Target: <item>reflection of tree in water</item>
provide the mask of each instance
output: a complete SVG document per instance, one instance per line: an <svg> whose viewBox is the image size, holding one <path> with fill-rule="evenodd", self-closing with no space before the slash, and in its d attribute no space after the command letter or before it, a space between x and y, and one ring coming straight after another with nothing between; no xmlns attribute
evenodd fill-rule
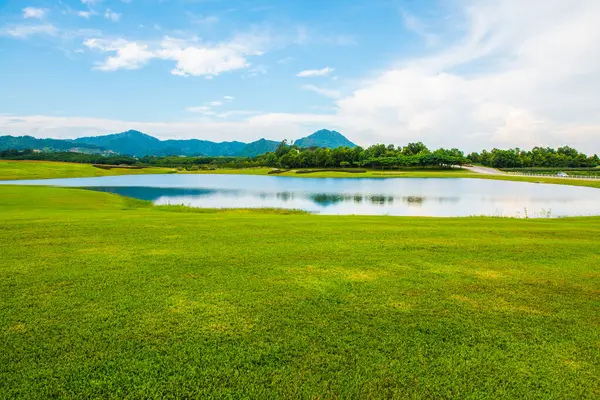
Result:
<svg viewBox="0 0 600 400"><path fill-rule="evenodd" d="M320 205L330 205L342 202L347 202L352 200L355 196L343 194L323 193L316 193L314 194L309 194L308 197L314 202Z"/></svg>
<svg viewBox="0 0 600 400"><path fill-rule="evenodd" d="M393 196L375 195L371 195L373 196L368 196L368 198L372 204L381 205L391 204L395 201Z"/></svg>
<svg viewBox="0 0 600 400"><path fill-rule="evenodd" d="M425 201L425 197L419 196L409 196L407 197L403 197L402 200L410 206L415 206L420 207Z"/></svg>
<svg viewBox="0 0 600 400"><path fill-rule="evenodd" d="M360 204L364 202L370 202L371 204L380 205L392 204L394 201L394 196L378 195L345 194L325 193L316 193L307 195L311 200L316 203L323 206L331 205L343 202L350 203Z"/></svg>
<svg viewBox="0 0 600 400"><path fill-rule="evenodd" d="M403 197L388 195L375 195L371 194L367 195L363 195L358 193L352 195L346 194L324 193L316 193L307 195L311 200L316 203L323 206L332 205L343 202L359 204L366 202L376 205L392 205L395 201L400 200L409 206L421 207L426 202L436 202L440 203L451 202L458 202L460 198L454 197L436 197L414 196L403 196Z"/></svg>
<svg viewBox="0 0 600 400"><path fill-rule="evenodd" d="M276 194L276 198L285 202L286 202L290 200L294 200L294 193L292 192L279 192L277 193Z"/></svg>
<svg viewBox="0 0 600 400"><path fill-rule="evenodd" d="M163 197L172 197L224 195L231 197L254 196L263 200L274 198L282 202L294 201L298 196L305 197L322 206L334 205L340 203L350 203L359 204L368 203L379 206L391 205L398 200L410 206L420 207L426 202L459 202L459 197L398 196L378 194L365 194L357 193L353 194L333 193L298 193L286 191L282 192L256 192L239 190L221 189L186 188L131 187L88 187L87 189L118 194L124 196L153 201Z"/></svg>

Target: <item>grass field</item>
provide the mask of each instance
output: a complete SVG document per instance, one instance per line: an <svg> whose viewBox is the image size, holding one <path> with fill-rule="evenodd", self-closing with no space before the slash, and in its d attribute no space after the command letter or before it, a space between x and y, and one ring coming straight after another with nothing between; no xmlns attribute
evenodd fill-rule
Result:
<svg viewBox="0 0 600 400"><path fill-rule="evenodd" d="M89 164L58 162L32 161L16 161L0 160L0 180L25 179L69 178L74 177L85 177L108 176L130 174L149 174L172 173L175 169L159 168L130 169L120 168L115 168L108 170L95 167Z"/></svg>
<svg viewBox="0 0 600 400"><path fill-rule="evenodd" d="M178 171L174 169L166 168L122 169L105 170L86 164L22 161L0 161L0 180L27 179L40 179L101 176L112 175L168 173L189 174L228 174L251 175L267 175L271 168L226 169L191 171ZM546 183L600 188L600 181L558 178L548 178L507 175L487 175L475 173L463 169L441 170L424 170L385 171L377 170L369 170L365 173L325 172L320 172L305 174L296 174L295 170L276 175L280 176L289 176L301 178L334 178L339 177L354 178L467 178L488 179Z"/></svg>
<svg viewBox="0 0 600 400"><path fill-rule="evenodd" d="M600 218L525 220L489 218L452 218L336 217L241 210L184 212L182 207L152 207L147 203L98 192L57 188L4 186L0 190L0 392L4 398L344 398L444 398L479 399L516 398L541 399L598 398L600 394L600 252Z"/></svg>

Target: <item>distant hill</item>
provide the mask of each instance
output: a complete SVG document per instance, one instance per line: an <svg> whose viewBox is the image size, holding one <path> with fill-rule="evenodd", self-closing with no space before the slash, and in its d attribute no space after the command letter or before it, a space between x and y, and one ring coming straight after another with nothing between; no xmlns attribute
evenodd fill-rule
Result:
<svg viewBox="0 0 600 400"><path fill-rule="evenodd" d="M45 151L68 151L75 150L86 153L101 153L106 152L104 148L99 146L87 144L80 144L70 140L48 139L40 139L29 136L22 136L18 137L10 136L0 136L0 150L14 149L18 150L29 149L33 149Z"/></svg>
<svg viewBox="0 0 600 400"><path fill-rule="evenodd" d="M220 156L236 156L248 145L245 143L236 141L228 142L216 142L194 139L190 139L188 140L167 140L162 142L164 147L162 152L157 152L156 155L171 155L175 154L180 155L197 155Z"/></svg>
<svg viewBox="0 0 600 400"><path fill-rule="evenodd" d="M89 144L103 147L124 155L132 155L139 156L155 154L163 148L163 142L156 138L135 130L130 130L125 132L100 136L78 138L73 141L80 144Z"/></svg>
<svg viewBox="0 0 600 400"><path fill-rule="evenodd" d="M331 131L326 129L322 129L306 137L297 140L293 143L301 148L314 147L330 148L345 147L356 147L356 145L350 141L343 135L336 131Z"/></svg>
<svg viewBox="0 0 600 400"><path fill-rule="evenodd" d="M113 152L123 155L140 157L153 155L158 156L174 155L193 156L229 156L252 157L276 150L280 142L266 139L262 139L249 143L245 143L237 141L225 142L215 142L197 139L177 140L162 140L135 130L130 130L125 132L99 136L78 138L73 140L43 139L37 139L30 136L15 137L11 136L0 136L0 150L13 149L38 149L46 151L76 151L92 153ZM323 147L334 148L342 146L355 147L356 145L336 131L321 130L294 142L301 147Z"/></svg>
<svg viewBox="0 0 600 400"><path fill-rule="evenodd" d="M280 143L280 142L269 140L263 138L253 142L249 143L245 145L243 149L240 151L239 156L248 157L254 157L268 152L272 152L276 150Z"/></svg>

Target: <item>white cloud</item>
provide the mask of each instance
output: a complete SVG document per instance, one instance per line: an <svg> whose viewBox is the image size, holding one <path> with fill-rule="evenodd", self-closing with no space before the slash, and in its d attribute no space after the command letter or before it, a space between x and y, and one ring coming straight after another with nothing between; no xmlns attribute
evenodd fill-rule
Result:
<svg viewBox="0 0 600 400"><path fill-rule="evenodd" d="M336 90L322 88L314 85L307 84L302 86L303 89L306 90L312 91L323 96L333 98L339 98L340 96L340 92Z"/></svg>
<svg viewBox="0 0 600 400"><path fill-rule="evenodd" d="M155 53L158 58L176 61L176 67L171 71L173 75L188 76L218 75L221 73L244 68L249 65L244 54L234 47L226 45L207 46L189 45L176 40L167 39L163 41L162 48Z"/></svg>
<svg viewBox="0 0 600 400"><path fill-rule="evenodd" d="M312 126L304 121L305 115L295 115L292 121L284 113L283 117L264 115L250 116L258 112L247 110L237 110L221 113L215 113L211 111L197 110L204 116L210 118L199 121L175 122L147 122L131 120L127 121L85 117L62 117L37 115L25 116L14 116L0 115L0 131L10 135L22 135L26 133L36 137L65 138L105 134L125 131L129 129L136 129L162 139L195 138L218 141L229 140L252 141L264 137L266 132L278 132L270 139L279 140L284 137L297 138L304 136L325 125L325 118L311 117L311 121L316 121L318 125ZM246 116L240 121L223 121L223 119L237 116Z"/></svg>
<svg viewBox="0 0 600 400"><path fill-rule="evenodd" d="M198 38L194 37L187 40L165 37L161 42L144 42L138 41L134 42L123 39L108 41L97 38L89 38L83 43L88 47L105 52L115 52L116 54L106 59L98 69L104 70L131 69L139 68L152 59L159 59L176 61L175 68L170 72L175 75L186 76L203 76L208 79L225 72L246 68L250 65L245 57L260 54L259 43L252 43L249 37L239 36L228 42L209 44L201 43Z"/></svg>
<svg viewBox="0 0 600 400"><path fill-rule="evenodd" d="M213 101L208 103L210 107L211 106L219 106L223 105L223 103L219 101Z"/></svg>
<svg viewBox="0 0 600 400"><path fill-rule="evenodd" d="M83 44L89 48L104 51L115 51L116 55L108 57L105 61L96 65L95 69L103 71L115 71L121 69L132 70L140 68L155 56L149 49L146 44L139 44L135 42L131 42L121 39L113 41L108 41L100 39L86 39Z"/></svg>
<svg viewBox="0 0 600 400"><path fill-rule="evenodd" d="M467 35L456 44L423 58L405 60L399 65L366 82L350 96L339 100L337 117L362 135L376 141L402 143L411 140L420 140L433 144L468 148L576 144L597 151L600 146L600 117L593 105L600 104L600 50L597 44L600 40L600 25L596 22L600 12L600 2L589 0L566 2L559 0L534 0L524 3L517 0L468 1L466 12ZM596 140L591 136L592 126L596 126Z"/></svg>
<svg viewBox="0 0 600 400"><path fill-rule="evenodd" d="M16 25L8 27L4 27L0 29L0 36L10 36L23 39L33 35L41 35L58 36L58 29L54 26L50 24L44 24L42 25Z"/></svg>
<svg viewBox="0 0 600 400"><path fill-rule="evenodd" d="M104 16L107 20L109 20L113 22L116 22L120 20L121 16L122 15L109 9L106 9Z"/></svg>
<svg viewBox="0 0 600 400"><path fill-rule="evenodd" d="M424 39L427 45L434 45L438 43L439 39L436 35L430 32L420 19L406 11L401 11L403 22L406 29L416 34Z"/></svg>
<svg viewBox="0 0 600 400"><path fill-rule="evenodd" d="M26 7L22 9L23 13L23 17L26 18L44 19L47 13L46 9L31 7Z"/></svg>
<svg viewBox="0 0 600 400"><path fill-rule="evenodd" d="M192 112L207 115L213 115L216 113L215 112L211 110L210 106L195 106L191 107L187 107L186 110Z"/></svg>
<svg viewBox="0 0 600 400"><path fill-rule="evenodd" d="M321 76L325 76L329 74L335 70L334 68L327 67L321 68L323 69L305 70L300 72L295 76L302 77L310 77Z"/></svg>
<svg viewBox="0 0 600 400"><path fill-rule="evenodd" d="M223 97L226 101L230 102L234 100L234 97L232 96L225 95L227 96L223 96Z"/></svg>
<svg viewBox="0 0 600 400"><path fill-rule="evenodd" d="M84 18L89 19L93 14L94 16L94 12L90 11L78 11L76 14L81 17Z"/></svg>

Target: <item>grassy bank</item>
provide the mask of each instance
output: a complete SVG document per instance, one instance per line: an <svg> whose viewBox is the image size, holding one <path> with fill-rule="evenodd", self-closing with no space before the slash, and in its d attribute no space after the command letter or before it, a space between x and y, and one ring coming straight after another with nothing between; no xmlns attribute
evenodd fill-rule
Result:
<svg viewBox="0 0 600 400"><path fill-rule="evenodd" d="M391 398L592 398L600 396L599 306L600 218L578 218L554 220L520 220L485 218L452 219L375 217L335 217L255 211L181 212L176 208L155 208L146 203L103 193L72 189L0 186L0 391L6 398L155 398Z"/></svg>
<svg viewBox="0 0 600 400"><path fill-rule="evenodd" d="M89 177L137 174L151 174L172 173L175 169L149 167L151 168L135 169L120 168L104 169L95 167L90 164L37 161L14 161L0 160L0 180L27 179L73 178L78 177Z"/></svg>
<svg viewBox="0 0 600 400"><path fill-rule="evenodd" d="M272 168L225 169L190 171L179 171L175 169L151 167L142 169L125 169L115 168L108 170L101 169L88 164L83 164L52 162L20 161L0 161L0 180L27 179L42 179L80 177L88 177L114 175L175 173L182 174L226 174L249 175L268 175ZM562 178L549 178L508 175L489 175L474 173L464 169L438 170L425 169L421 170L368 170L363 173L331 172L316 172L301 174L296 173L296 169L273 176L281 176L303 178L421 178L466 178L487 179L559 184L566 185L600 188L600 181Z"/></svg>

